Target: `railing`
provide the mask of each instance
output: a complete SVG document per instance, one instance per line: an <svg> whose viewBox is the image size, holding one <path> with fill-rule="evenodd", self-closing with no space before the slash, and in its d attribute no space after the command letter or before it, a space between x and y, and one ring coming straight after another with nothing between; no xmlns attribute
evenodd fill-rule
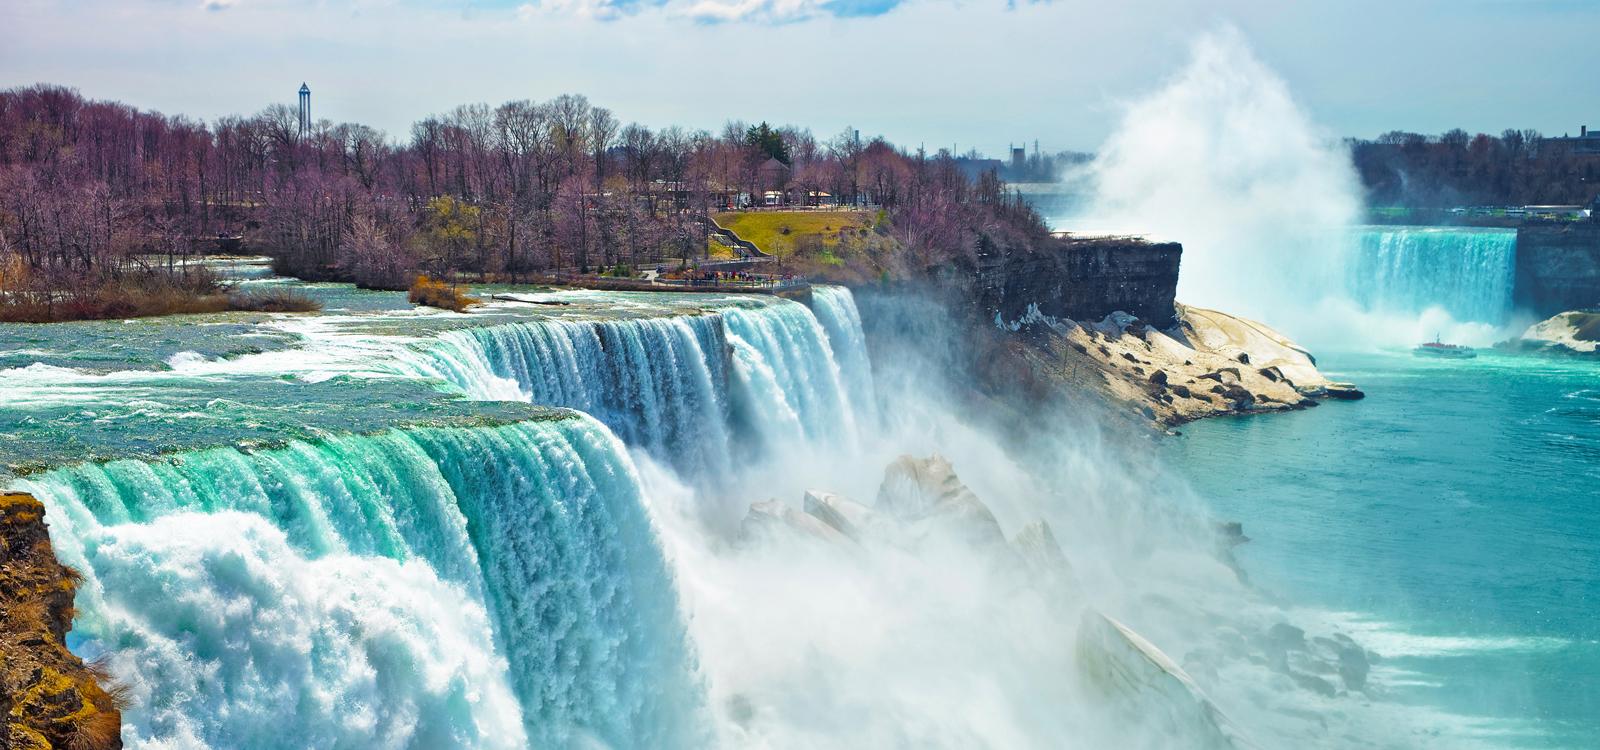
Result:
<svg viewBox="0 0 1600 750"><path fill-rule="evenodd" d="M658 291L676 289L695 291L720 291L772 293L810 288L809 282L799 278L758 277L738 279L718 275L710 278L649 279L627 278L561 273L553 276L554 283L589 288L628 291Z"/></svg>
<svg viewBox="0 0 1600 750"><path fill-rule="evenodd" d="M722 226L709 216L697 215L696 219L706 226L709 233L722 238L726 244L744 251L747 258L767 258L772 256L759 248L753 243L739 237L735 232Z"/></svg>

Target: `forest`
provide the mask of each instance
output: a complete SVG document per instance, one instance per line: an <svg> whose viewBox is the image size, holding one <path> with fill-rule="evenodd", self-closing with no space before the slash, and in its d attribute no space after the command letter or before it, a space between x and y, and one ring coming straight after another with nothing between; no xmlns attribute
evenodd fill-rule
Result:
<svg viewBox="0 0 1600 750"><path fill-rule="evenodd" d="M1468 206L1589 205L1600 193L1600 151L1589 153L1566 138L1549 138L1537 131L1508 129L1498 136L1455 129L1436 136L1399 131L1388 132L1374 140L1350 140L1354 162L1367 193L1368 205L1419 208L1445 208Z"/></svg>
<svg viewBox="0 0 1600 750"><path fill-rule="evenodd" d="M405 288L419 272L450 279L523 281L561 270L582 273L672 259L688 263L706 253L707 217L777 191L789 201L874 209L884 217L859 244L871 255L856 259L877 274L914 277L997 248L1028 248L1047 236L1041 219L992 173L967 177L948 153L909 152L851 129L821 140L799 127L729 121L720 132L622 123L612 111L577 95L463 106L418 120L399 137L359 123L301 122L294 107L276 103L253 115L224 117L209 123L86 98L68 87L36 85L0 91L0 305L84 306L73 316L111 317L104 300L120 289L157 287L215 297L217 282L186 261L240 237L245 252L272 256L281 272L310 279L343 280L374 288Z"/></svg>

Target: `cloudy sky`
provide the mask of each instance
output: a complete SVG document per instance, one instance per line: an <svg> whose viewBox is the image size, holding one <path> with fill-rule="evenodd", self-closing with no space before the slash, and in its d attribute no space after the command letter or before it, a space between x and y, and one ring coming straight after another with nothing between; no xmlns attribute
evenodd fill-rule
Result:
<svg viewBox="0 0 1600 750"><path fill-rule="evenodd" d="M1236 26L1261 59L1283 76L1300 103L1332 134L1370 136L1389 129L1491 131L1527 126L1555 134L1600 121L1600 0L1208 0L456 0L2 0L0 4L0 88L43 81L74 86L90 97L119 99L144 108L203 117L251 113L276 100L291 103L302 79L311 83L316 117L365 122L402 136L415 118L463 103L583 93L627 121L714 129L730 118L801 124L825 137L850 126L906 144L1002 152L1009 141L1038 140L1045 149L1095 149L1130 99L1158 86L1180 67L1191 39L1204 30Z"/></svg>

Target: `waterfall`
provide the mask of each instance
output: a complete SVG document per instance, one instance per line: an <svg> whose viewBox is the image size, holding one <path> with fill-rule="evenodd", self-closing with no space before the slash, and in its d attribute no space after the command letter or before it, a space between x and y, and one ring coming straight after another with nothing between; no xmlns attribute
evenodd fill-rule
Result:
<svg viewBox="0 0 1600 750"><path fill-rule="evenodd" d="M813 309L818 320L825 330L838 362L847 394L860 418L871 419L877 415L876 392L860 315L852 294L846 287L816 286L813 295Z"/></svg>
<svg viewBox="0 0 1600 750"><path fill-rule="evenodd" d="M1515 231L1456 228L1370 227L1359 231L1359 251L1349 270L1349 288L1354 299L1369 309L1416 314L1436 305L1443 308L1456 320L1496 324L1504 323L1510 314L1514 273L1516 236Z"/></svg>
<svg viewBox="0 0 1600 750"><path fill-rule="evenodd" d="M692 478L721 476L771 446L816 439L851 442L858 440L858 419L875 414L875 399L860 320L848 289L819 286L815 298L816 312L793 301L763 298L709 312L658 318L603 320L532 320L448 332L422 356L405 362L408 373L440 378L481 399L512 399L584 410L614 430L628 445L643 449Z"/></svg>
<svg viewBox="0 0 1600 750"><path fill-rule="evenodd" d="M557 414L549 419L498 427L410 429L289 444L256 453L218 447L155 461L125 460L61 467L18 482L46 503L59 557L84 575L71 641L80 654L107 654L113 674L131 689L126 731L130 744L272 747L524 747L598 743L619 747L688 747L702 744L701 695L674 590L631 462L616 437L587 417Z"/></svg>
<svg viewBox="0 0 1600 750"><path fill-rule="evenodd" d="M479 399L517 400L576 409L592 415L613 429L628 444L671 459L676 466L711 472L726 471L729 461L727 381L724 332L717 315L680 315L675 317L600 321L529 321L446 333L428 357L439 375Z"/></svg>
<svg viewBox="0 0 1600 750"><path fill-rule="evenodd" d="M305 325L303 349L188 364L181 373L131 373L114 380L140 384L193 379L198 395L151 388L148 398L184 412L199 440L162 443L171 453L111 451L116 460L67 464L11 481L45 501L59 557L84 574L70 646L88 658L102 657L131 694L124 735L131 746L368 747L694 747L707 745L709 706L675 584L629 450L652 454L693 484L817 445L847 454L874 419L877 405L859 317L848 290L823 287L810 307L778 298L715 299L707 308L654 317L492 316L488 325L418 337ZM383 427L393 415L456 413L415 402L420 378L480 400L512 400L579 409L503 425ZM316 429L276 431L276 397L335 387L359 388L371 405ZM235 425L220 417L212 377L233 397L272 407ZM108 385L87 377L78 390Z"/></svg>

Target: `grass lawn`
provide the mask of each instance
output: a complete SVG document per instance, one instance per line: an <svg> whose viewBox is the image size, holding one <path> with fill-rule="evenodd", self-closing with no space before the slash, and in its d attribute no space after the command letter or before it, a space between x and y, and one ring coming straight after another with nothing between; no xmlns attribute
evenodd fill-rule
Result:
<svg viewBox="0 0 1600 750"><path fill-rule="evenodd" d="M824 248L830 248L838 244L838 236L841 229L857 230L870 227L873 221L873 214L862 211L760 211L715 213L713 217L718 223L766 252L786 257L794 251L798 239L809 236L820 236Z"/></svg>

